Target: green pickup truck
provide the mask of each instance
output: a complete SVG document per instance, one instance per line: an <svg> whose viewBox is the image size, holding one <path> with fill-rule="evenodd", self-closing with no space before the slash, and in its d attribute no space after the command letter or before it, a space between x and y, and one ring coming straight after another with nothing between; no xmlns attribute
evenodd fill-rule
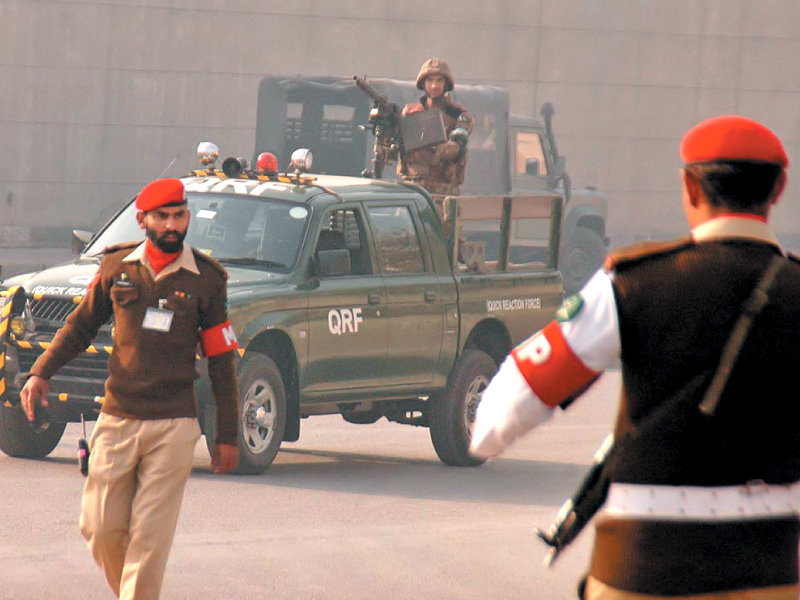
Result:
<svg viewBox="0 0 800 600"><path fill-rule="evenodd" d="M417 186L362 178L307 174L308 154L301 152L287 175L260 175L236 160L225 160L223 172L212 164L184 178L192 219L186 241L220 261L228 270L229 317L239 338L238 381L240 392L240 473L261 473L272 463L282 442L298 440L301 420L314 415L341 414L349 423L370 424L384 417L393 422L429 427L436 454L448 465L477 465L483 461L468 454L470 426L483 389L508 351L551 319L562 300L562 279L556 266L562 203L559 195L433 198ZM114 323L108 322L87 350L52 378L48 428L29 426L19 405L19 391L27 371L80 300L97 269L104 248L123 241L141 239L132 199L97 234L75 231L73 246L79 256L72 262L2 281L0 320L0 450L11 456L42 457L53 451L68 423L95 419L103 401L108 355L112 352ZM214 407L203 361L198 361L200 375L197 385L200 421L210 448L214 438Z"/></svg>

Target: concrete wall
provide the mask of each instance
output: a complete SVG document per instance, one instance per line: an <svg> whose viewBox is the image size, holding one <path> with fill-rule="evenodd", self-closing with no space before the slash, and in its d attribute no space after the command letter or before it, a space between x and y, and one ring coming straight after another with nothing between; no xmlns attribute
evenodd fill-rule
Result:
<svg viewBox="0 0 800 600"><path fill-rule="evenodd" d="M514 113L535 114L543 101L554 101L559 144L577 185L596 184L609 195L612 205L608 226L614 242L685 232L679 210L678 143L685 130L704 117L735 112L764 121L784 139L792 161L800 165L800 3L794 0L407 0L403 2L339 0L0 0L0 244L45 244L63 240L69 227L94 227L178 156L168 174L179 175L194 167L194 150L199 140L212 139L224 154L249 155L253 148L257 87L264 74L350 75L412 78L425 58L436 55L449 61L459 82L501 85L509 89ZM800 210L796 205L799 177L793 177L775 223L780 235L800 231Z"/></svg>

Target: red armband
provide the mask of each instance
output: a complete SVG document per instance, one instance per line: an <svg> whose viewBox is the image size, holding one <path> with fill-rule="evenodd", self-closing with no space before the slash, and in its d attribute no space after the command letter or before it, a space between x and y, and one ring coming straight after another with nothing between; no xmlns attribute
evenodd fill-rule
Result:
<svg viewBox="0 0 800 600"><path fill-rule="evenodd" d="M521 373L535 394L547 405L553 407L585 388L598 374L583 363L568 345L557 322L552 322L536 335L512 351L512 355Z"/></svg>
<svg viewBox="0 0 800 600"><path fill-rule="evenodd" d="M218 325L205 330L201 331L201 345L203 353L206 357L212 357L238 348L238 342L233 327L228 320Z"/></svg>
<svg viewBox="0 0 800 600"><path fill-rule="evenodd" d="M100 279L100 273L99 270L88 284L86 290L87 292L91 290L99 283Z"/></svg>

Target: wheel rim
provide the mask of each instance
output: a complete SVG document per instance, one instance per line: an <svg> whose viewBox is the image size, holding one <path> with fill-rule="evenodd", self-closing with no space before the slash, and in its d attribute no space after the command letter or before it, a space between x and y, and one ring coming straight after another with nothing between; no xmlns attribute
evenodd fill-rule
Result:
<svg viewBox="0 0 800 600"><path fill-rule="evenodd" d="M571 247L568 253L566 263L568 272L572 280L577 281L582 281L589 276L592 272L590 253L584 247Z"/></svg>
<svg viewBox="0 0 800 600"><path fill-rule="evenodd" d="M473 379L468 388L465 395L465 424L467 432L471 433L471 426L475 420L478 406L481 400L482 394L488 385L489 379L482 375Z"/></svg>
<svg viewBox="0 0 800 600"><path fill-rule="evenodd" d="M256 379L249 387L243 400L242 420L241 425L243 442L252 454L263 454L268 448L274 436L274 429L277 416L277 404L273 390L267 381L263 379Z"/></svg>

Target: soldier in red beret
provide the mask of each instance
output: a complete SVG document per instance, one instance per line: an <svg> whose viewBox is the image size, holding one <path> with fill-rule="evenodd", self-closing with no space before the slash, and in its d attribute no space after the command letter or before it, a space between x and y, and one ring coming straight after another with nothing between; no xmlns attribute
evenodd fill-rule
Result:
<svg viewBox="0 0 800 600"><path fill-rule="evenodd" d="M81 302L30 371L21 395L23 408L33 422L36 403L46 404L49 377L87 348L101 326L113 316L116 327L103 406L91 436L89 468L83 496L80 529L95 560L100 565L113 592L123 600L158 599L186 483L192 467L195 446L200 434L194 389L198 341L206 357L217 411L217 442L211 464L216 474L230 472L238 462L237 428L238 400L234 358L237 341L227 317L226 271L219 263L184 243L190 217L184 185L179 179L160 179L145 186L135 201L137 221L147 239L106 248L98 273Z"/></svg>
<svg viewBox="0 0 800 600"><path fill-rule="evenodd" d="M613 252L600 270L577 295L567 299L552 323L513 350L483 394L474 425L471 448L477 456L493 456L567 406L611 366L620 362L623 391L613 442L596 489L603 503L595 519L596 533L590 570L580 589L586 600L641 600L670 598L788 600L798 599L798 573L800 450L800 407L785 392L795 387L794 370L800 358L800 260L785 253L766 221L785 187L788 159L780 140L762 124L740 116L724 116L705 121L690 130L681 142L683 206L692 233L683 239L638 245Z"/></svg>

